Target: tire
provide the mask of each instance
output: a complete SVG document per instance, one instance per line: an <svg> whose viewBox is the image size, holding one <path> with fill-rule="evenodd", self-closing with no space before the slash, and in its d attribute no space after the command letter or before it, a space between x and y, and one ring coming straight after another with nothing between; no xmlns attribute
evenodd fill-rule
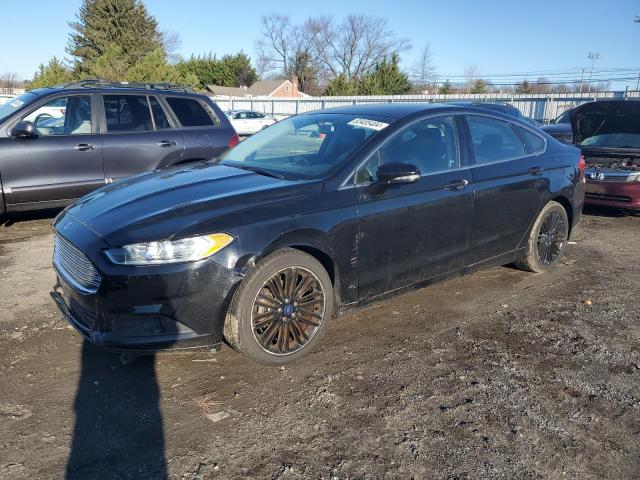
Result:
<svg viewBox="0 0 640 480"><path fill-rule="evenodd" d="M260 364L276 366L294 362L306 355L317 345L324 334L333 315L334 305L333 288L330 277L320 262L304 252L287 248L276 252L263 259L244 279L233 296L224 324L224 336L230 346Z"/></svg>
<svg viewBox="0 0 640 480"><path fill-rule="evenodd" d="M531 230L526 246L525 255L521 260L514 262L514 265L520 269L536 273L543 273L549 271L555 267L562 256L568 238L569 224L567 212L563 206L557 202L551 200L542 210L538 216Z"/></svg>

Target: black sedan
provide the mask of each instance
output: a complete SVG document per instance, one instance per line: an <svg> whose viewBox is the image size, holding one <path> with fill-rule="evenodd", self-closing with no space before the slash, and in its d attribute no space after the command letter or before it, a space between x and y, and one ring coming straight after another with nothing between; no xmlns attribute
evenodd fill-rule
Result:
<svg viewBox="0 0 640 480"><path fill-rule="evenodd" d="M52 295L67 320L91 342L114 349L150 350L209 346L225 341L254 360L266 364L282 364L302 357L319 341L334 314L365 301L486 266L513 263L532 272L544 272L556 266L583 205L583 161L578 150L562 144L518 119L488 110L450 105L388 104L333 109L291 117L257 134L210 163L144 174L106 186L66 209L55 221L54 265L59 279Z"/></svg>

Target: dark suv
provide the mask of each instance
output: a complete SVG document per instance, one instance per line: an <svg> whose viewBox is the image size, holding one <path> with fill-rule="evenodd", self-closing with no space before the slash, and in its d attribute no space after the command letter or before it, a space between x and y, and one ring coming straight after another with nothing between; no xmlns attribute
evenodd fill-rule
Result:
<svg viewBox="0 0 640 480"><path fill-rule="evenodd" d="M0 213L34 209L62 207L95 189L117 179L139 173L212 158L238 143L238 138L226 115L207 97L173 84L110 83L98 81L83 81L57 87L32 90L0 106Z"/></svg>

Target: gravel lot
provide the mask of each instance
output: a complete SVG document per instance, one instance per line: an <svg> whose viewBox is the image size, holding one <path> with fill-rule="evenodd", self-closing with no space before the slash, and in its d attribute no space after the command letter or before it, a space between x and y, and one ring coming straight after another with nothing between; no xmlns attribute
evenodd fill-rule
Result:
<svg viewBox="0 0 640 480"><path fill-rule="evenodd" d="M506 267L489 269L357 310L334 321L320 348L298 365L277 369L255 366L226 347L216 354L160 354L123 363L119 356L88 346L58 315L48 293L55 280L51 265L51 217L21 216L0 228L0 478L264 478L511 478L640 478L640 267L638 259L640 215L600 210L587 212L561 267L548 275L533 275Z"/></svg>

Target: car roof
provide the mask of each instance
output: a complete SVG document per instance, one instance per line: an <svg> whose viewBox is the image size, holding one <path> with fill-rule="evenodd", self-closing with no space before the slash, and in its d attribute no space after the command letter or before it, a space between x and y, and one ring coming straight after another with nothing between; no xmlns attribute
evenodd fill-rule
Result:
<svg viewBox="0 0 640 480"><path fill-rule="evenodd" d="M443 110L466 110L457 106L445 103L380 103L378 104L362 104L331 108L304 113L303 115L321 113L343 114L364 115L387 118L396 120L416 113Z"/></svg>
<svg viewBox="0 0 640 480"><path fill-rule="evenodd" d="M31 93L39 96L43 96L60 93L81 93L79 92L92 93L100 92L105 94L116 93L143 94L147 95L151 93L155 95L160 94L175 96L180 96L184 95L189 96L195 95L204 96L194 91L175 90L164 88L150 88L127 86L120 87L116 86L112 86L106 87L97 85L93 86L90 85L74 87L66 87L62 85L53 87L46 87L30 90L25 93Z"/></svg>

